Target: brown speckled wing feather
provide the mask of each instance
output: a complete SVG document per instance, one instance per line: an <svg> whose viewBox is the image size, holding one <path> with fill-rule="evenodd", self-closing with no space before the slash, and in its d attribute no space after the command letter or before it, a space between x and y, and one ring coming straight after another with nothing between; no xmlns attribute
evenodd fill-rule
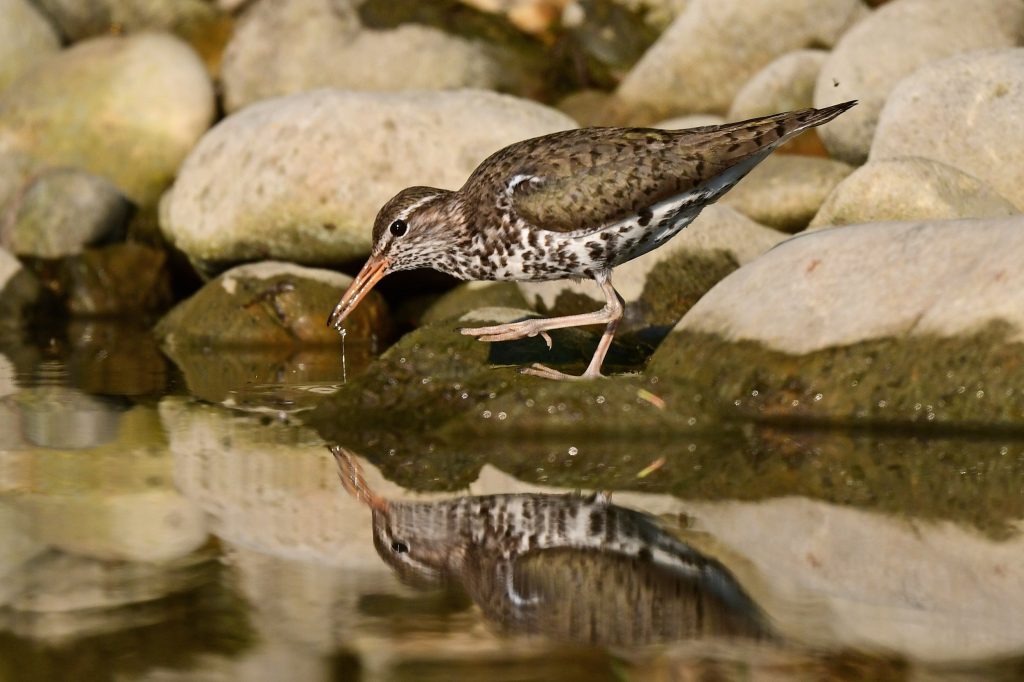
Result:
<svg viewBox="0 0 1024 682"><path fill-rule="evenodd" d="M808 109L723 125L676 131L635 128L584 128L524 141L501 150L484 162L467 182L462 191L479 200L473 205L487 206L507 196L515 213L531 224L550 231L569 232L594 229L625 218L666 199L695 190L737 164L758 155L762 157L794 134L830 120L854 104L847 103L819 110Z"/></svg>

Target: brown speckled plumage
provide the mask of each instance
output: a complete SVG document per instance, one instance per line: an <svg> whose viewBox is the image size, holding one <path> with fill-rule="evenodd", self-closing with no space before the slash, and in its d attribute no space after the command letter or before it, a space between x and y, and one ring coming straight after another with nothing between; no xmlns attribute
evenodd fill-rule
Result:
<svg viewBox="0 0 1024 682"><path fill-rule="evenodd" d="M622 307L609 283L612 268L656 248L683 229L705 206L717 200L772 151L799 132L831 120L854 105L853 101L826 108L795 111L728 124L674 131L638 128L581 128L517 142L487 157L457 192L420 186L403 190L380 210L373 227L373 248L369 263L330 318L336 328L365 291L386 272L428 266L463 279L539 281L576 277L594 278L605 291L609 304L601 313L536 323L465 330L489 341L536 335L561 326L617 322ZM604 350L597 353L585 376L598 376ZM566 377L545 369L545 376Z"/></svg>

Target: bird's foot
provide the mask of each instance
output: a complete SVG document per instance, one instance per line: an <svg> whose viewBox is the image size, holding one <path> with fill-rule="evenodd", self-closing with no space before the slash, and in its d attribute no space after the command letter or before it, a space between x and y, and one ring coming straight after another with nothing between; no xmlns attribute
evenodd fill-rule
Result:
<svg viewBox="0 0 1024 682"><path fill-rule="evenodd" d="M588 368L582 375L573 375L567 374L535 362L532 366L520 368L520 373L553 380L572 381L579 381L595 379L605 377L599 370L592 371Z"/></svg>
<svg viewBox="0 0 1024 682"><path fill-rule="evenodd" d="M481 341L490 342L505 341L537 336L540 335L544 340L549 350L552 348L552 340L550 336L542 327L543 319L532 319L519 322L486 327L470 328L460 328L460 334L474 336Z"/></svg>

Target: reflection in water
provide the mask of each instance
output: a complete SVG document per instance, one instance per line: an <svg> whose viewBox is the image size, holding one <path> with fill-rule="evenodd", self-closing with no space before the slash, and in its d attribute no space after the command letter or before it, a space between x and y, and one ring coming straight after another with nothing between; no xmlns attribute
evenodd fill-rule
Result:
<svg viewBox="0 0 1024 682"><path fill-rule="evenodd" d="M591 495L520 494L472 496L433 502L393 502L379 497L368 488L352 455L341 447L332 446L344 487L373 510L373 541L379 555L407 582L419 585L454 583L461 587L489 618L509 628L588 643L612 645L637 645L659 641L706 636L767 637L763 615L726 567L673 537L651 516L613 504L604 492Z"/></svg>

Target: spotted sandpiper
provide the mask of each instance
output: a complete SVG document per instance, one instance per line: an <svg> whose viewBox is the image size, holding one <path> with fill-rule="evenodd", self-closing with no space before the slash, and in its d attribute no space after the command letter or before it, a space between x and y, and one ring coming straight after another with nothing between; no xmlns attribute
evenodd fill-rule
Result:
<svg viewBox="0 0 1024 682"><path fill-rule="evenodd" d="M595 279L607 300L603 309L590 313L463 329L461 333L494 342L540 335L550 344L547 330L604 323L604 332L585 372L574 377L536 363L522 372L552 379L599 378L601 366L623 313L623 301L610 283L613 268L658 247L687 226L704 207L716 201L777 147L804 130L826 123L856 104L854 100L821 109L806 109L721 125L679 130L604 127L576 129L525 140L501 149L482 162L458 191L418 186L402 190L382 207L373 225L371 255L331 314L329 324L340 331L344 319L380 278L393 271L430 267L465 280L547 281L568 278Z"/></svg>

